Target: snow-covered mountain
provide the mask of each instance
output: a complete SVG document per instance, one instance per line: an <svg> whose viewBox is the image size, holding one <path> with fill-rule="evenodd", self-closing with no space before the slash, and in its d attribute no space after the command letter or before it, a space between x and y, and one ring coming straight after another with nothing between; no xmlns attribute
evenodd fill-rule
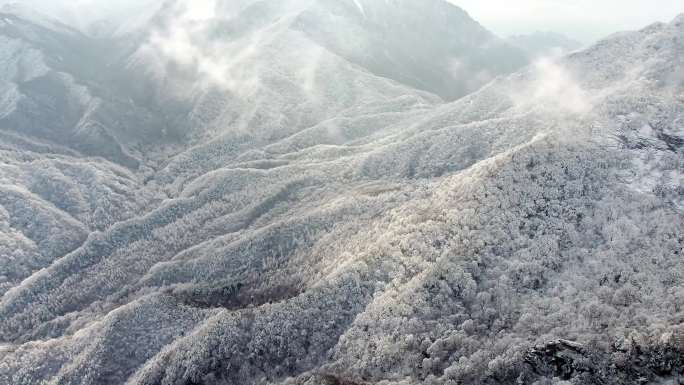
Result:
<svg viewBox="0 0 684 385"><path fill-rule="evenodd" d="M72 27L85 34L95 37L103 37L115 35L121 36L144 26L164 4L165 0L119 0L115 1L97 0L79 0L67 2L60 2L53 0L0 0L0 7L6 11L10 10L25 14L40 14L43 19L53 20Z"/></svg>
<svg viewBox="0 0 684 385"><path fill-rule="evenodd" d="M618 384L667 383L684 376L684 166L684 16L637 31L615 35L565 57L539 60L517 71L527 57L487 32L461 10L445 2L314 0L243 0L199 6L197 2L168 2L149 22L122 37L88 34L9 13L0 14L0 96L0 384L290 384ZM482 70L489 74L464 88Z"/></svg>

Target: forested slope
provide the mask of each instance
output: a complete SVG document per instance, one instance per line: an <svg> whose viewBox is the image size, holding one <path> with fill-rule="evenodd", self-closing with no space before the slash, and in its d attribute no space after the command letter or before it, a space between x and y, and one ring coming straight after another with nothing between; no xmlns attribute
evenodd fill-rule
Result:
<svg viewBox="0 0 684 385"><path fill-rule="evenodd" d="M432 86L446 84L441 70L427 71L430 60L413 62L398 26L424 22L405 1L293 1L226 1L215 15L189 16L186 2L168 3L147 27L121 41L116 37L92 37L67 28L47 35L46 25L6 14L2 34L2 112L0 125L0 384L176 384L501 384L524 383L623 384L668 383L684 376L684 172L684 18L607 38L589 48L558 59L540 60L514 73L512 67L477 91L447 103L456 95ZM444 22L429 25L439 31L454 25L504 46L458 8L437 0L430 0L427 11ZM88 75L64 55L80 51L117 64L110 70ZM452 46L449 37L419 52L451 58L455 51L497 63L473 47ZM397 38L385 56L357 56L384 41L389 34ZM186 42L192 60L169 48L169 35ZM381 24L376 15L394 11L393 23ZM514 48L487 46L508 58ZM326 30L328 17L346 27ZM367 38L360 47L351 37Z"/></svg>

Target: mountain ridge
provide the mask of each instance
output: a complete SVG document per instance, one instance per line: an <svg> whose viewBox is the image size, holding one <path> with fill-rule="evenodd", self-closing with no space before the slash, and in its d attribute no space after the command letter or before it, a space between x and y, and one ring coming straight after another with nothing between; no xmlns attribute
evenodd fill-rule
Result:
<svg viewBox="0 0 684 385"><path fill-rule="evenodd" d="M189 36L193 68L210 50L223 47L259 72L259 84L245 93L207 82L206 75L168 66L165 76L111 86L117 78L95 78L82 87L107 91L98 94L107 116L117 116L118 105L139 107L132 115L151 116L182 109L154 127L138 122L118 132L140 166L129 165L111 156L86 155L68 139L27 133L22 125L0 130L0 382L10 384L274 384L497 384L524 383L623 384L674 381L681 377L684 264L684 228L682 159L684 102L681 84L684 52L681 16L671 22L608 38L567 56L539 61L512 73L499 76L477 91L451 102L373 73L332 50L321 49L316 76L296 71L309 60L312 41L305 33L275 24L247 2L257 21L240 11L234 24L199 13L182 23L171 42L206 30L222 32L218 46L210 38ZM132 72L145 78L148 62L137 60L165 42L163 36L122 47L119 77ZM339 17L356 22L376 12L369 1L342 1ZM121 103L130 88L154 85L152 94L131 92L131 102ZM258 4L278 16L282 3L261 0ZM22 82L5 70L4 81L21 89ZM244 34L245 23L271 33ZM156 100L170 89L181 95Z"/></svg>

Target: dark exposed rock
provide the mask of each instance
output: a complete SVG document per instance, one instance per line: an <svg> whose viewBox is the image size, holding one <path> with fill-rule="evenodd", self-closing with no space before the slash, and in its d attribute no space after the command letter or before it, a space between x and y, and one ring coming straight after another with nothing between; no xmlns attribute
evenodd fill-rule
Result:
<svg viewBox="0 0 684 385"><path fill-rule="evenodd" d="M663 381L675 381L670 383L679 384L684 380L684 350L681 345L676 343L676 338L670 336L668 341L639 343L631 339L614 344L609 351L602 351L596 348L586 346L570 341L559 339L533 348L525 353L525 362L537 376L547 378L559 378L570 381L574 384L584 384L589 385L596 384L607 385L668 383Z"/></svg>

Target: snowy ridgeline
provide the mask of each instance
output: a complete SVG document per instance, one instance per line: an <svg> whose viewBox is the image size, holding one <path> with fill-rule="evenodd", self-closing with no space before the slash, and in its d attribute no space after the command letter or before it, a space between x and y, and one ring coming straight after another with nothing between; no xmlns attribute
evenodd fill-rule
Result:
<svg viewBox="0 0 684 385"><path fill-rule="evenodd" d="M669 384L683 377L684 360L684 18L614 37L559 59L543 58L518 71L527 56L488 33L459 9L438 0L425 1L419 14L415 1L329 0L221 1L215 9L170 2L147 26L124 38L92 36L6 13L0 28L0 295L0 384L177 384L329 384ZM498 67L502 57L522 60L511 68ZM491 81L479 91L446 103Z"/></svg>

